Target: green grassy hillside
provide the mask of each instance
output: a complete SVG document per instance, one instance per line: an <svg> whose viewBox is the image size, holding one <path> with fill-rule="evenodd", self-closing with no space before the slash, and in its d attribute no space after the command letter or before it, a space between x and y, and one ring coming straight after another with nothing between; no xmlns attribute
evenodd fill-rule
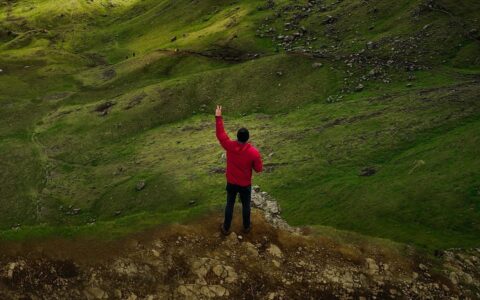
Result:
<svg viewBox="0 0 480 300"><path fill-rule="evenodd" d="M480 101L480 2L472 0L402 1L266 1L74 0L61 5L52 0L0 1L0 227L4 238L24 238L46 234L70 234L77 232L103 235L128 232L158 223L183 221L211 210L219 211L224 199L223 153L214 137L213 108L218 102L224 105L226 125L232 136L239 125L248 127L266 162L266 172L254 180L280 201L286 220L295 225L316 225L331 226L431 248L478 246L480 242Z"/></svg>

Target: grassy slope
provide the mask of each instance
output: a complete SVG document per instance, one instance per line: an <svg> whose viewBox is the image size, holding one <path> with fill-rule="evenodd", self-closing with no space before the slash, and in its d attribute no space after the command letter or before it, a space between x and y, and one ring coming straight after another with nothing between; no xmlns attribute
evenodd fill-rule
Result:
<svg viewBox="0 0 480 300"><path fill-rule="evenodd" d="M338 48L324 59L313 60L305 56L275 53L276 42L255 37L255 31L271 11L257 9L264 1L120 1L71 2L71 6L59 6L50 1L24 1L1 7L0 20L4 28L15 32L16 37L2 31L0 97L0 141L2 178L1 227L6 228L16 223L50 225L26 227L19 232L5 231L3 237L17 237L50 233L131 231L154 223L183 220L223 203L223 175L210 173L211 169L222 165L221 152L213 137L212 108L220 100L226 107L227 125L232 133L240 124L251 128L254 143L262 150L272 171L258 177L256 181L278 198L288 221L294 224L322 224L430 247L470 246L478 245L480 210L479 141L476 133L479 127L478 84L470 83L474 75L464 75L479 70L478 43L463 34L478 23L474 0L459 6L443 0L438 9L424 11L420 1L377 1L364 6L361 1L327 2L327 12L313 14L300 23L319 37L312 45L326 50L333 44ZM361 93L347 93L337 103L327 103L325 99L355 85L357 79L372 69L368 64L350 66L336 56L353 53L363 48L368 40L382 44L371 54L385 60L400 56L391 49L399 46L394 37L405 38L431 24L425 37L415 42L419 48L400 53L407 61L420 61L434 67L429 71L417 71L413 88L405 88L407 73L394 66L387 70L393 83L385 84L378 80L366 82L367 89ZM224 47L234 48L239 53L263 53L259 59L236 62L205 56L203 52L222 53ZM294 12L288 11L269 25L279 31ZM93 110L106 100L115 104L103 118ZM358 177L359 170L373 165L379 172L373 177ZM65 225L82 225L97 220L96 226L65 229ZM138 193L134 187L139 180L147 180L146 188ZM322 24L328 14L339 19L334 25ZM313 61L321 61L325 65L318 70L311 67ZM77 216L66 215L74 207L83 211ZM140 103L129 110L125 108L135 101ZM193 199L197 206L188 206Z"/></svg>

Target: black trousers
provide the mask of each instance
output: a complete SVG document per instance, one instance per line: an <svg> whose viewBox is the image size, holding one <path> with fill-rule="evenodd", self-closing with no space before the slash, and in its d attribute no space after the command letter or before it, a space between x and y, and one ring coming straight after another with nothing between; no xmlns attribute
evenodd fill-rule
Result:
<svg viewBox="0 0 480 300"><path fill-rule="evenodd" d="M238 194L240 195L240 199L242 203L242 207L243 225L245 229L250 228L251 197L251 186L244 187L228 183L226 187L227 195L227 202L225 210L224 229L228 231L231 226L233 215L234 207L237 195Z"/></svg>

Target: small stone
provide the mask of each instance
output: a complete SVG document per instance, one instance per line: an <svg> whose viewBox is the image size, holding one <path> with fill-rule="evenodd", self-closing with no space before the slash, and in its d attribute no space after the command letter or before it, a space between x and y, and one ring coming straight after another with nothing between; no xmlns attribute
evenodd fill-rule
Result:
<svg viewBox="0 0 480 300"><path fill-rule="evenodd" d="M252 255L256 257L259 256L258 250L257 249L252 243L248 242L244 242L243 244L247 251L248 252Z"/></svg>
<svg viewBox="0 0 480 300"><path fill-rule="evenodd" d="M419 274L415 272L413 272L412 275L412 279L415 280L419 277Z"/></svg>
<svg viewBox="0 0 480 300"><path fill-rule="evenodd" d="M373 167L367 167L363 168L360 172L359 176L363 176L366 177L374 175L376 173L376 169Z"/></svg>
<svg viewBox="0 0 480 300"><path fill-rule="evenodd" d="M136 185L136 190L139 191L143 190L145 188L146 184L147 183L143 180L141 181L139 181Z"/></svg>
<svg viewBox="0 0 480 300"><path fill-rule="evenodd" d="M312 64L312 68L316 69L319 68L323 67L323 64L319 62L316 62Z"/></svg>
<svg viewBox="0 0 480 300"><path fill-rule="evenodd" d="M368 273L372 275L375 274L377 274L379 272L379 268L377 264L374 259L370 258L366 258L366 266L368 270Z"/></svg>
<svg viewBox="0 0 480 300"><path fill-rule="evenodd" d="M419 269L425 272L426 271L429 269L423 264L419 264Z"/></svg>
<svg viewBox="0 0 480 300"><path fill-rule="evenodd" d="M104 291L101 289L97 287L89 287L84 290L84 294L86 298L90 300L91 298L92 300L99 299L108 299L108 294Z"/></svg>
<svg viewBox="0 0 480 300"><path fill-rule="evenodd" d="M270 245L267 250L268 253L273 256L278 258L282 258L283 256L283 254L280 248L274 244L270 244Z"/></svg>
<svg viewBox="0 0 480 300"><path fill-rule="evenodd" d="M360 83L360 85L359 83L355 89L356 92L360 92L363 91L364 87L364 85Z"/></svg>
<svg viewBox="0 0 480 300"><path fill-rule="evenodd" d="M217 276L222 278L225 277L224 274L224 270L223 266L219 265L215 265L212 269L213 273Z"/></svg>
<svg viewBox="0 0 480 300"><path fill-rule="evenodd" d="M459 281L458 275L454 272L452 272L449 274L449 278L452 283L452 284L457 285Z"/></svg>

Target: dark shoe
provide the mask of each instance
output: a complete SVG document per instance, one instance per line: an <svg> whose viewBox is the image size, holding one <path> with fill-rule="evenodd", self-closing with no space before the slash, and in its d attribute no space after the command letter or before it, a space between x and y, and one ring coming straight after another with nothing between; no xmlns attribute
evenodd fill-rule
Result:
<svg viewBox="0 0 480 300"><path fill-rule="evenodd" d="M223 225L223 224L220 225L220 229L221 233L225 236L227 236L232 232L230 231L225 230L224 226Z"/></svg>
<svg viewBox="0 0 480 300"><path fill-rule="evenodd" d="M245 234L247 234L251 232L251 225L250 227L246 228L245 228L241 231Z"/></svg>

